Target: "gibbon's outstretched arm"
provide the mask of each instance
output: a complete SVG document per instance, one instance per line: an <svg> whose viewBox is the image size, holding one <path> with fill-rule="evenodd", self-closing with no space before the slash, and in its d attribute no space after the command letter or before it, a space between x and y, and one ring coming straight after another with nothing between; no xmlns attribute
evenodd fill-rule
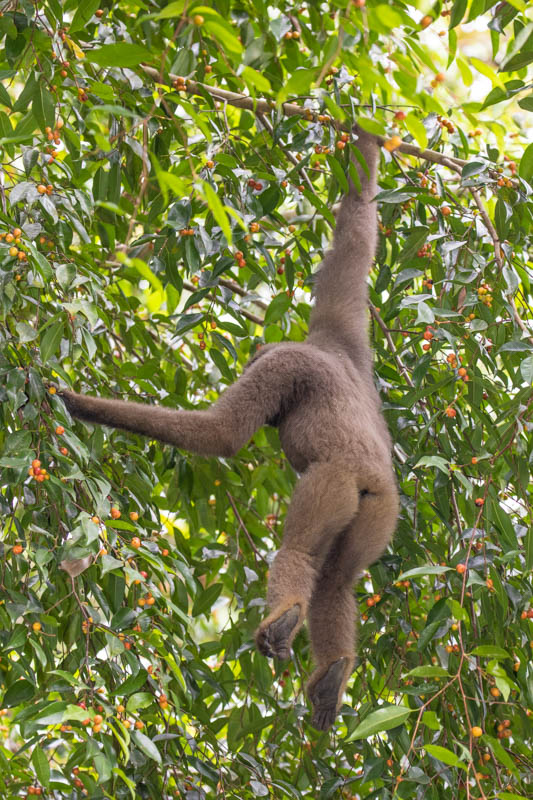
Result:
<svg viewBox="0 0 533 800"><path fill-rule="evenodd" d="M87 421L122 429L153 438L199 455L226 457L232 456L250 439L257 429L276 417L283 402L287 402L294 391L295 383L298 379L293 367L294 361L281 358L273 353L266 353L258 362L251 364L237 381L223 392L217 402L205 410L178 410L136 402L100 398L68 391L58 392L72 416Z"/></svg>
<svg viewBox="0 0 533 800"><path fill-rule="evenodd" d="M353 358L370 350L367 331L368 326L367 309L367 277L371 267L377 240L377 213L376 204L373 200L377 192L377 168L379 149L376 138L355 126L354 131L358 136L355 145L364 157L369 171L369 176L355 157L351 156L361 182L361 193L357 191L351 180L349 193L343 198L337 217L332 249L325 255L323 264L317 274L315 289L316 302L311 314L308 341L326 350L338 350L339 346Z"/></svg>

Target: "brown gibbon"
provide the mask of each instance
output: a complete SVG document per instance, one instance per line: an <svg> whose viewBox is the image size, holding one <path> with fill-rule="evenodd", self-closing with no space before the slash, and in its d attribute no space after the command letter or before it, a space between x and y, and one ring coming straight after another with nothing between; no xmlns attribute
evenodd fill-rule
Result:
<svg viewBox="0 0 533 800"><path fill-rule="evenodd" d="M266 656L287 660L295 635L307 618L315 667L306 688L313 707L312 726L326 731L334 721L355 660L357 610L353 584L362 571L381 555L393 535L398 514L398 496L391 458L391 443L373 378L372 352L367 332L367 279L375 251L377 232L376 192L379 149L376 139L355 126L356 145L367 166L366 170L353 158L360 180L360 191L352 184L340 207L332 246L318 272L315 287L316 301L311 315L308 338L304 343L282 343L263 346L246 367L241 377L223 392L215 404L204 410L180 410L82 395L66 391L60 393L71 415L86 421L128 430L200 455L233 457L262 425L276 425L284 452L299 477L286 517L283 541L270 569L267 594L269 612L256 631L256 647Z"/></svg>

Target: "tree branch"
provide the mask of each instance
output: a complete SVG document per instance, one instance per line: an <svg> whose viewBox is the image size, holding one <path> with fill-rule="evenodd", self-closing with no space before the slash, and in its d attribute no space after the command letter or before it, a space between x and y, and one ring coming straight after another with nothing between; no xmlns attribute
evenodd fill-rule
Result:
<svg viewBox="0 0 533 800"><path fill-rule="evenodd" d="M255 114L264 115L271 113L278 105L273 101L266 101L187 79L183 91L201 96L206 93L214 99L235 107L250 110ZM411 144L403 142L397 150L406 154L414 156L430 162L453 168L457 171L461 171L467 161L449 156L435 151L420 148ZM308 121L318 122L319 113L294 103L287 102L280 105L285 116L298 116ZM141 65L143 71L157 82L161 80L159 72L155 69L145 65ZM336 122L334 126L347 131L351 130L351 125L345 125ZM382 136L375 136L378 142L382 146L387 139ZM167 79L171 82L175 81L179 76L170 73Z"/></svg>
<svg viewBox="0 0 533 800"><path fill-rule="evenodd" d="M480 212L480 214L489 234L493 241L496 262L500 271L503 269L503 258L500 240L492 222L482 202L476 189L470 187L470 192ZM533 336L531 332L527 327L519 314L513 295L509 292L507 296L512 310L513 318L516 324L523 332L527 334L528 341L533 345Z"/></svg>

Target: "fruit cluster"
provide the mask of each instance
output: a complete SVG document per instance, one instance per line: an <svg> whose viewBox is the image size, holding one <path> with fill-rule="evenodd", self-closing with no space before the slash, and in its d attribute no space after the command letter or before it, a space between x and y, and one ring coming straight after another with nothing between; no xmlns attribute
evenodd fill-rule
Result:
<svg viewBox="0 0 533 800"><path fill-rule="evenodd" d="M32 477L34 477L37 482L42 482L51 478L45 467L41 467L41 461L38 459L34 459L31 464L28 470L28 474Z"/></svg>
<svg viewBox="0 0 533 800"><path fill-rule="evenodd" d="M441 128L446 128L449 134L455 133L455 127L453 123L449 120L439 115L438 114L437 119ZM443 73L438 73L441 74Z"/></svg>
<svg viewBox="0 0 533 800"><path fill-rule="evenodd" d="M173 86L179 91L185 91L186 89L186 80L182 77L178 76L173 82Z"/></svg>
<svg viewBox="0 0 533 800"><path fill-rule="evenodd" d="M9 256L18 258L19 261L23 261L27 259L27 255L22 248L22 239L21 241L22 231L20 228L16 227L10 231L2 232L0 234L0 241L4 240L6 244L10 245L9 250Z"/></svg>
<svg viewBox="0 0 533 800"><path fill-rule="evenodd" d="M484 283L477 289L478 299L489 308L493 307L492 306L493 297L491 293L491 288L488 284Z"/></svg>

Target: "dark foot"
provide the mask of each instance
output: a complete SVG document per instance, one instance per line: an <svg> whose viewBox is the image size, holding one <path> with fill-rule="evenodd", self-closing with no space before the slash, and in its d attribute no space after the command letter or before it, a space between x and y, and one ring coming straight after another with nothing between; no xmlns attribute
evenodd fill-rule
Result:
<svg viewBox="0 0 533 800"><path fill-rule="evenodd" d="M348 658L344 657L332 663L325 672L308 691L309 698L313 706L313 713L311 723L314 728L325 731L332 725L336 717L340 699L339 695L345 681L346 670L348 665Z"/></svg>
<svg viewBox="0 0 533 800"><path fill-rule="evenodd" d="M289 658L293 632L300 619L300 605L296 603L293 607L284 612L276 619L270 620L267 618L260 626L256 634L256 643L259 650L263 655L280 659L285 660Z"/></svg>

